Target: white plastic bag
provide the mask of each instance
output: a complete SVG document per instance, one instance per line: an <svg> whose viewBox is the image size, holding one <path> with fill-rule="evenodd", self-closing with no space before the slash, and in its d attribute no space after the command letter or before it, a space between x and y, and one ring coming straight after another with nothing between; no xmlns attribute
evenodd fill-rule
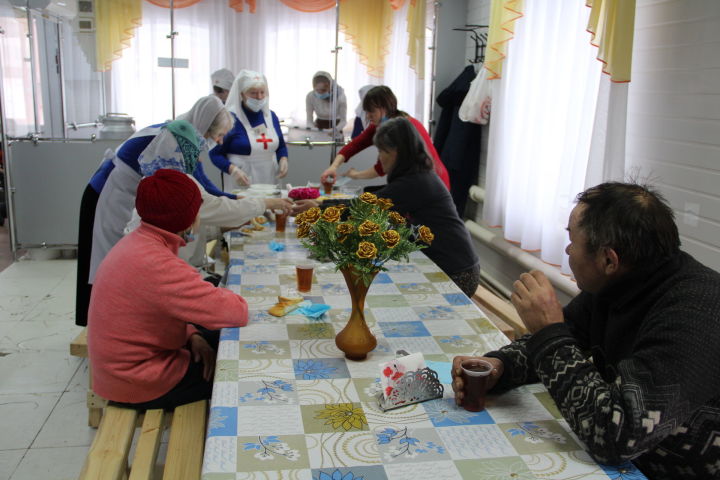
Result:
<svg viewBox="0 0 720 480"><path fill-rule="evenodd" d="M487 78L487 70L481 67L476 77L471 83L469 90L459 109L459 117L462 121L485 125L488 123L491 111L492 83Z"/></svg>

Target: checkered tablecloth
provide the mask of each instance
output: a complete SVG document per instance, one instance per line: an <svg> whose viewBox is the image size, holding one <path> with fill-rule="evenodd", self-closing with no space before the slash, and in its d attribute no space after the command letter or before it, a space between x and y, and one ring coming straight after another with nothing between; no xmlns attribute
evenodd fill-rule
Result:
<svg viewBox="0 0 720 480"><path fill-rule="evenodd" d="M366 300L365 318L378 340L378 347L362 362L346 360L333 341L349 317L350 301L342 275L331 265L321 265L315 268L312 292L305 298L333 307L323 318L314 321L298 314L277 318L266 313L282 290L295 287L295 264L307 256L290 227L287 233L261 238L248 238L236 233L228 235L231 251L227 287L247 299L250 311L247 327L223 330L219 349L203 467L203 480L271 479L366 480L395 479L644 479L630 463L624 468L599 466L590 458L559 413L546 390L539 384L521 387L499 396L489 396L486 410L475 414L455 406L451 387L446 382L444 398L383 412L375 399L380 389L378 363L391 360L398 349L422 353L439 371L442 381L449 382L449 363L456 354L481 354L506 344L507 340L436 265L418 251L407 264L388 263L388 272L377 274ZM273 252L268 245L271 240L285 243L285 251Z"/></svg>

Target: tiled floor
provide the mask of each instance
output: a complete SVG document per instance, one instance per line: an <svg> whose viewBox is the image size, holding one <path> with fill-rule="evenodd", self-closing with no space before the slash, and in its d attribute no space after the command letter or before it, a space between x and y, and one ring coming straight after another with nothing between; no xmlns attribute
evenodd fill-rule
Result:
<svg viewBox="0 0 720 480"><path fill-rule="evenodd" d="M0 273L0 433L0 480L76 479L95 431L87 426L87 413L85 402L87 383L87 368L85 362L69 355L69 343L81 328L74 326L75 260L53 260L49 261L22 261L14 263Z"/></svg>

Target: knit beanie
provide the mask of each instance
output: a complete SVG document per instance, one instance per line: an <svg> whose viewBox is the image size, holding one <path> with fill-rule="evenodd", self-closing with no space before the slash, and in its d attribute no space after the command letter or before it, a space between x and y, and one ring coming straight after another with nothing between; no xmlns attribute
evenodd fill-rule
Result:
<svg viewBox="0 0 720 480"><path fill-rule="evenodd" d="M159 169L152 175L141 180L137 189L135 206L140 217L144 222L173 233L184 231L192 225L197 215L202 200L199 188L186 174L170 169Z"/></svg>

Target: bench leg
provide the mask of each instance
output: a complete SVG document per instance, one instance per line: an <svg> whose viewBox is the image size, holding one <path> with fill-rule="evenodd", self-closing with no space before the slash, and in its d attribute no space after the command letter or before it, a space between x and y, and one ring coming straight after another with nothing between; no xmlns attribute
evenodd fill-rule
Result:
<svg viewBox="0 0 720 480"><path fill-rule="evenodd" d="M103 414L103 410L107 404L107 400L94 393L92 389L92 375L90 366L88 362L88 389L87 396L88 418L88 425L93 428L98 428Z"/></svg>

